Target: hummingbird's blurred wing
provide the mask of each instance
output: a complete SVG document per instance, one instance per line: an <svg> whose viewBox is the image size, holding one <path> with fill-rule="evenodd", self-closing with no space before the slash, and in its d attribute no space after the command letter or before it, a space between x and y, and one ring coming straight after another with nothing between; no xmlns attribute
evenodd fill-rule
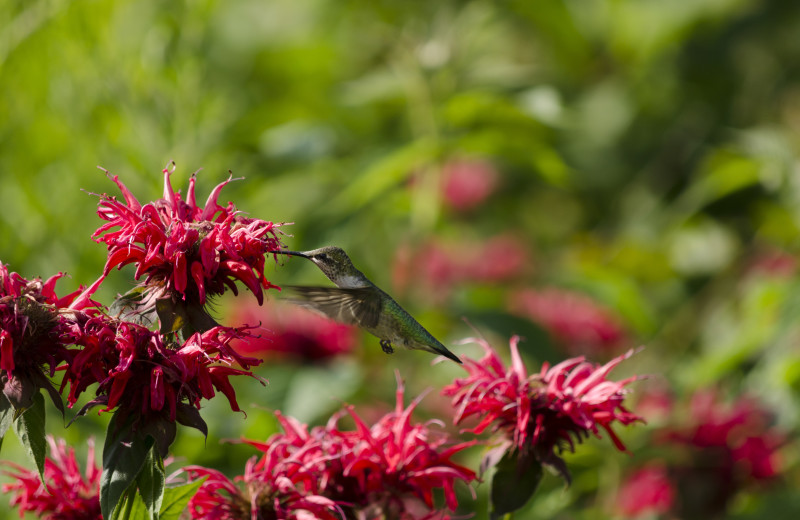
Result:
<svg viewBox="0 0 800 520"><path fill-rule="evenodd" d="M350 325L356 325L367 329L376 327L379 322L382 304L380 296L371 288L340 288L297 286L283 286L289 294L284 300L316 311L336 321Z"/></svg>

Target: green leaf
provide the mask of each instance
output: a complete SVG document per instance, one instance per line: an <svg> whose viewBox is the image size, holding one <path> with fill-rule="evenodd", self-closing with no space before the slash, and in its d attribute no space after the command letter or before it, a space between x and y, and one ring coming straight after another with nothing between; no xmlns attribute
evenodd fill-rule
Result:
<svg viewBox="0 0 800 520"><path fill-rule="evenodd" d="M136 491L136 484L134 483L126 490L120 500L118 505L114 510L109 520L142 520L150 518L147 508L141 497Z"/></svg>
<svg viewBox="0 0 800 520"><path fill-rule="evenodd" d="M511 453L507 453L495 467L495 472L491 480L490 512L490 519L495 520L524 506L534 493L543 475L542 467L540 463L532 458L521 461Z"/></svg>
<svg viewBox="0 0 800 520"><path fill-rule="evenodd" d="M13 420L14 410L11 404L4 394L0 393L0 448L2 448L2 442L6 433L11 425Z"/></svg>
<svg viewBox="0 0 800 520"><path fill-rule="evenodd" d="M165 479L165 471L163 461L156 443L148 451L146 460L136 480L139 491L146 507L147 514L147 518L158 520L164 493Z"/></svg>
<svg viewBox="0 0 800 520"><path fill-rule="evenodd" d="M160 513L160 520L180 520L181 514L185 511L190 500L196 493L206 479L205 477L196 481L177 487L169 487L164 490L163 500Z"/></svg>
<svg viewBox="0 0 800 520"><path fill-rule="evenodd" d="M46 450L45 429L45 411L44 398L39 391L33 397L33 405L29 408L25 410L12 422L15 432L28 455L35 464L43 481L43 474Z"/></svg>
<svg viewBox="0 0 800 520"><path fill-rule="evenodd" d="M148 436L144 437L133 434L131 427L132 420L128 419L123 424L119 424L119 411L116 411L110 420L103 451L103 468L100 487L100 497L101 511L104 518L111 518L111 513L117 508L128 489L132 487L147 460L148 454L155 442L153 438ZM126 507L132 507L132 503L126 503Z"/></svg>
<svg viewBox="0 0 800 520"><path fill-rule="evenodd" d="M197 429L202 433L207 441L208 433L208 426L202 418L198 410L193 406L187 403L179 402L176 408L176 418L177 422L183 425Z"/></svg>

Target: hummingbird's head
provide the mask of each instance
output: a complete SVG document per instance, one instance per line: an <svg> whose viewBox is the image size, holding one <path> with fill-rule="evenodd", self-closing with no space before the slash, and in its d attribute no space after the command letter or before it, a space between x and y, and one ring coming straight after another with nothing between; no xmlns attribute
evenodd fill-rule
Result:
<svg viewBox="0 0 800 520"><path fill-rule="evenodd" d="M325 275L339 287L364 287L366 278L360 271L355 268L347 254L341 248L333 246L328 246L308 251L300 252L284 250L273 252L283 254L303 257L308 259L315 263Z"/></svg>

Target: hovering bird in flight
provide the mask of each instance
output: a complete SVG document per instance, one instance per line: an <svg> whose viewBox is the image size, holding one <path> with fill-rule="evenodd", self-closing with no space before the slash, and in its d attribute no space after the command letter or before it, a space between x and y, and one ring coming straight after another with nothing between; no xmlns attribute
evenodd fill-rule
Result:
<svg viewBox="0 0 800 520"><path fill-rule="evenodd" d="M303 252L284 250L269 251L272 253L303 257L312 261L338 287L285 286L293 294L286 300L313 310L339 322L358 326L380 339L382 350L389 354L394 351L392 345L410 349L419 349L444 356L458 363L462 362L421 325L391 297L379 288L354 266L345 252L340 247L328 246L322 248Z"/></svg>

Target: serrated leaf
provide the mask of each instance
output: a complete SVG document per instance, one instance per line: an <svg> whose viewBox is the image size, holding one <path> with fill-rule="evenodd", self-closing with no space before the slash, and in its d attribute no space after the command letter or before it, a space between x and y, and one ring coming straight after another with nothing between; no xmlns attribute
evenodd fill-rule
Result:
<svg viewBox="0 0 800 520"><path fill-rule="evenodd" d="M126 420L123 424L119 424L119 411L113 415L108 427L103 452L103 468L100 487L100 497L101 511L104 518L110 518L112 513L121 503L123 496L136 480L146 461L148 453L155 442L151 437L134 435L131 429L132 420Z"/></svg>
<svg viewBox="0 0 800 520"><path fill-rule="evenodd" d="M0 393L0 449L2 448L2 444L4 437L12 423L14 412L13 407L4 394Z"/></svg>
<svg viewBox="0 0 800 520"><path fill-rule="evenodd" d="M206 479L206 476L201 479L178 487L169 487L164 490L163 500L160 515L160 520L180 520L181 515L186 509L189 502L199 489L202 484Z"/></svg>
<svg viewBox="0 0 800 520"><path fill-rule="evenodd" d="M46 450L45 427L45 413L44 398L39 391L33 397L32 402L32 406L25 410L15 418L12 422L15 432L30 459L34 462L39 473L40 477L43 481L43 475Z"/></svg>
<svg viewBox="0 0 800 520"><path fill-rule="evenodd" d="M496 520L523 507L529 500L534 493L543 475L542 467L539 462L531 458L521 464L517 457L510 453L506 454L495 467L495 471L491 481L490 502L490 520Z"/></svg>
<svg viewBox="0 0 800 520"><path fill-rule="evenodd" d="M154 520L158 520L164 493L165 479L165 471L162 458L156 443L154 444L148 452L146 460L136 480L140 495L145 505L147 517Z"/></svg>

